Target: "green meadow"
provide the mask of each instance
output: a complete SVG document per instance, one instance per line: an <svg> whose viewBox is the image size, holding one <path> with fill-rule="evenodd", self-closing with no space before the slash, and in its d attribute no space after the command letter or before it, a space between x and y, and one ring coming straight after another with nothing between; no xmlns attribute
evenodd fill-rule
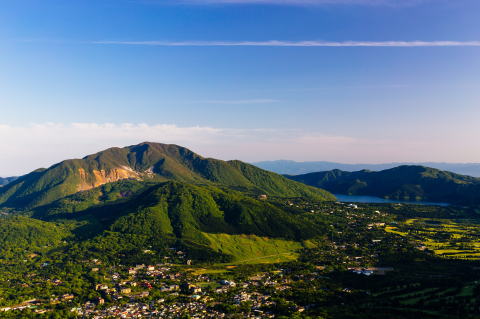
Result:
<svg viewBox="0 0 480 319"><path fill-rule="evenodd" d="M222 234L202 233L210 242L210 247L217 252L228 255L233 256L232 263L236 264L255 263L275 263L295 260L299 255L295 252L303 247L301 243L287 240L243 234L239 235Z"/></svg>

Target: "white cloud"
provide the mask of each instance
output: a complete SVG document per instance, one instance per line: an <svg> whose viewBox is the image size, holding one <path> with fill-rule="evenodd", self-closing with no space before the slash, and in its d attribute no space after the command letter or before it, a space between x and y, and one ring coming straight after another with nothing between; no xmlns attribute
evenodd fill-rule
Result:
<svg viewBox="0 0 480 319"><path fill-rule="evenodd" d="M364 139L338 135L330 135L312 131L276 129L239 129L198 126L182 127L170 124L160 124L152 125L146 124L76 123L70 124L44 123L24 126L0 125L0 176L9 176L27 173L39 167L46 167L65 159L82 157L114 146L121 147L147 141L182 145L204 156L225 159L238 159L246 161L253 161L279 159L308 160L325 160L354 163L363 162L394 162L409 161L413 162L430 161L475 161L478 157L479 143L463 139L438 142L438 138L434 140L418 138L413 142L407 138L395 140L389 139ZM452 146L446 149L443 142Z"/></svg>
<svg viewBox="0 0 480 319"><path fill-rule="evenodd" d="M145 46L180 47L184 46L195 47L480 47L480 41L332 41L290 41L270 40L268 41L93 41L92 44L107 45L122 45Z"/></svg>

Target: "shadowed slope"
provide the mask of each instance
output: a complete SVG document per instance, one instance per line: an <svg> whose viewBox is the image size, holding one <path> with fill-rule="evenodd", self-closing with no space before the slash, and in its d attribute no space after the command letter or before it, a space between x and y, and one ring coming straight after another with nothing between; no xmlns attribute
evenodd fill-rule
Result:
<svg viewBox="0 0 480 319"><path fill-rule="evenodd" d="M326 189L331 192L340 194L377 196L386 198L443 202L466 205L480 205L480 179L472 177L421 166L400 166L395 168L376 172L368 171L348 172L336 170L287 177L305 184Z"/></svg>

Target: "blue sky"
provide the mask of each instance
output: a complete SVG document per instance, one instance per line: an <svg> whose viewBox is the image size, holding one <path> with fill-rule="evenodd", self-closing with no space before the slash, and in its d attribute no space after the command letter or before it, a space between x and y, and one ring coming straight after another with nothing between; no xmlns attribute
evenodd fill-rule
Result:
<svg viewBox="0 0 480 319"><path fill-rule="evenodd" d="M24 173L39 166L47 166L66 157L78 157L111 145L120 146L147 140L185 145L202 154L226 159L237 158L248 161L272 159L325 160L348 162L427 161L480 162L479 122L480 114L480 4L477 0L246 0L194 0L180 1L158 0L20 0L3 3L0 12L0 145L2 149L0 175Z"/></svg>

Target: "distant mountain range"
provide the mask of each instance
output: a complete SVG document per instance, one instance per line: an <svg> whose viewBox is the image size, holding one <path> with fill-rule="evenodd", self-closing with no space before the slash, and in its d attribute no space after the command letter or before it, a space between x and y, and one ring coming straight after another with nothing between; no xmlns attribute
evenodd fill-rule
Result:
<svg viewBox="0 0 480 319"><path fill-rule="evenodd" d="M299 162L288 160L277 160L273 161L266 161L251 163L260 168L281 174L286 174L293 175L304 174L314 172L327 171L335 169L352 172L366 169L367 170L378 171L392 168L404 165L415 165L429 167L452 172L459 174L480 177L480 163L440 163L434 162L412 163L396 163L374 164L348 164L324 161Z"/></svg>
<svg viewBox="0 0 480 319"><path fill-rule="evenodd" d="M285 175L290 179L327 190L333 193L352 195L366 195L394 199L419 201L442 202L464 205L480 205L480 179L473 177L422 166L407 166L406 165L376 172L366 170L351 172L335 170L291 176Z"/></svg>
<svg viewBox="0 0 480 319"><path fill-rule="evenodd" d="M0 187L4 186L18 178L19 177L8 177L4 178L0 177Z"/></svg>

